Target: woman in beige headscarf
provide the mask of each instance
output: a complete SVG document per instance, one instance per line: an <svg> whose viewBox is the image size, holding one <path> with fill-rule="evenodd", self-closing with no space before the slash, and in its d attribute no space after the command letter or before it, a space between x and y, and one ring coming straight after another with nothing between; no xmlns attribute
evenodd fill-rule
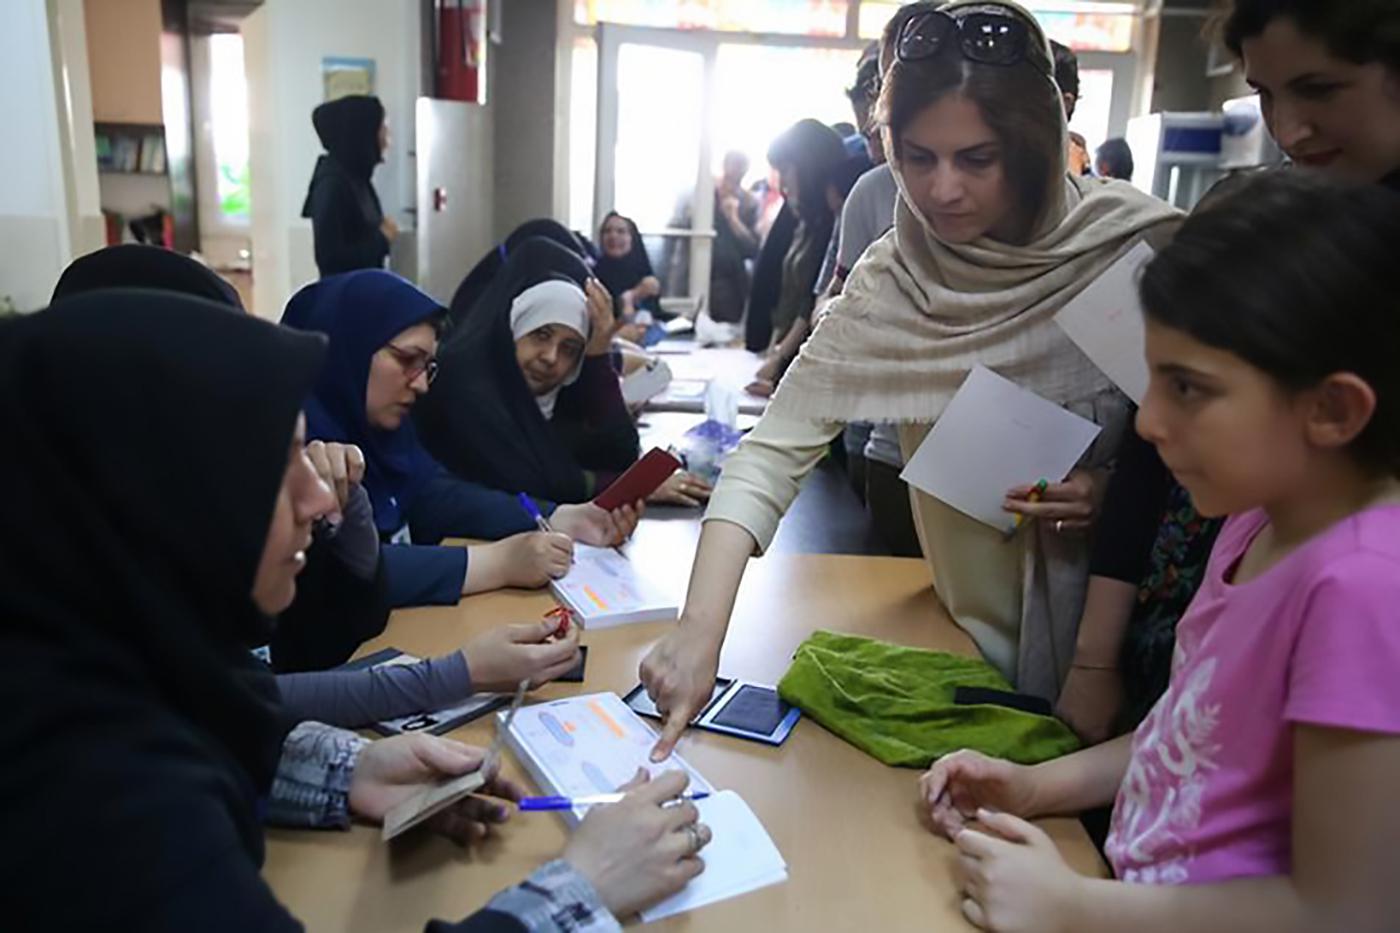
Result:
<svg viewBox="0 0 1400 933"><path fill-rule="evenodd" d="M749 556L769 545L782 515L844 421L896 422L906 458L917 447L975 364L981 364L1104 427L1080 467L1087 471L1107 466L1129 421L1130 403L1053 322L1054 314L1141 239L1165 240L1179 218L1175 211L1124 183L1074 178L1065 173L1066 126L1046 38L1030 14L1014 3L958 0L938 10L915 14L902 29L879 107L899 191L894 228L867 250L787 375L762 421L729 461L709 507L680 624L655 646L641 665L642 680L668 721L655 755L663 757L709 694L736 592ZM1056 532L1057 521L1028 521L1013 540L922 493L914 492L914 512L937 592L956 622L972 636L985 656L1022 690L1053 699L1070 662L1087 578L1088 540L1084 533ZM1071 515L1067 504L1008 502L1031 515ZM1071 495L1070 486L1057 484L1048 499Z"/></svg>

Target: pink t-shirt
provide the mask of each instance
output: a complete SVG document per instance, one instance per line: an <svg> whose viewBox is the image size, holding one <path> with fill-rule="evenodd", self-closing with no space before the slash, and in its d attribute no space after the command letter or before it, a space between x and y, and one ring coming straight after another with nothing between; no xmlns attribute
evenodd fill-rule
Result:
<svg viewBox="0 0 1400 933"><path fill-rule="evenodd" d="M1267 516L1259 510L1229 519L1216 542L1202 586L1179 624L1170 685L1133 738L1132 757L1117 797L1105 851L1117 877L1122 881L1164 884L1201 883L1238 877L1288 874L1291 868L1291 818L1293 771L1293 722L1400 735L1400 506L1382 506L1354 515L1325 531L1251 581L1238 586L1225 582L1256 535L1267 525Z"/></svg>

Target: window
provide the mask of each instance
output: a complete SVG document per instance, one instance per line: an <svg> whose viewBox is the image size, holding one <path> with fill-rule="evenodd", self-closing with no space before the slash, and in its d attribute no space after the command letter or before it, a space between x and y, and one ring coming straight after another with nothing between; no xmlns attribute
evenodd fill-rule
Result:
<svg viewBox="0 0 1400 933"><path fill-rule="evenodd" d="M1094 2L1073 2L1069 0L1023 0L1023 4L1034 13L1049 37L1080 51L1129 52L1132 48L1136 9L1134 3ZM858 19L860 38L878 40L886 24L903 3L892 0L861 0Z"/></svg>
<svg viewBox="0 0 1400 933"><path fill-rule="evenodd" d="M221 33L210 36L210 100L216 104L212 108L212 131L217 180L217 194L220 214L229 219L246 221L250 211L249 158L249 137L246 78L244 66L242 35L235 33Z"/></svg>
<svg viewBox="0 0 1400 933"><path fill-rule="evenodd" d="M801 35L825 37L845 37L849 0L575 0L575 21L584 25L606 22L649 27Z"/></svg>

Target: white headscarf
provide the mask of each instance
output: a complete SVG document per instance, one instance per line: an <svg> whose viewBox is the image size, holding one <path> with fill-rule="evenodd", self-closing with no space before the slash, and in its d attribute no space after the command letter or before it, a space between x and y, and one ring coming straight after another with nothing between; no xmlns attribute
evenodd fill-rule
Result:
<svg viewBox="0 0 1400 933"><path fill-rule="evenodd" d="M516 341L542 327L552 325L568 327L581 335L586 342L591 331L585 292L571 281L548 280L523 291L513 301L510 313L510 323L513 337ZM543 395L538 395L534 398L546 420L551 420L559 392L579 379L583 363L583 356L561 383Z"/></svg>

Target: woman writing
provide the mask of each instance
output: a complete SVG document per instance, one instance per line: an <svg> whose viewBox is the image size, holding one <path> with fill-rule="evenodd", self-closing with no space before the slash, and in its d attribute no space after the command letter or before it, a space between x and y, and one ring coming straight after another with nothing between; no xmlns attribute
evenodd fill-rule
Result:
<svg viewBox="0 0 1400 933"><path fill-rule="evenodd" d="M300 329L320 331L330 336L329 360L308 407L308 430L313 438L354 444L364 451L366 466L364 484L373 505L375 523L384 539L394 538L408 524L415 542L437 542L448 536L483 538L494 543L464 548L399 544L383 550L391 606L455 602L461 594L510 586L540 586L567 571L572 538L608 547L628 538L638 517L630 506L612 515L592 505L541 505L552 521L554 534L533 532L534 522L512 495L482 487L449 474L422 448L408 416L437 372L437 326L447 312L419 290L388 271L365 270L334 277L304 288L288 303L283 322Z"/></svg>
<svg viewBox="0 0 1400 933"><path fill-rule="evenodd" d="M1128 402L1052 321L1055 313L1141 238L1167 234L1178 218L1173 210L1125 185L1070 178L1065 171L1065 119L1045 37L1032 17L1016 4L957 2L913 17L904 26L882 94L881 119L900 192L895 228L868 249L786 378L760 424L727 463L705 522L682 618L642 662L642 679L669 720L655 754L665 755L710 691L735 594L749 556L769 542L784 510L845 420L897 422L903 451L912 453L976 362L1100 424L1105 429L1081 467L1104 467L1126 426ZM915 509L939 597L987 658L1024 691L1053 698L1070 660L1087 574L1088 540L1046 522L1030 522L1011 540L924 494L916 494ZM1092 485L1081 480L1049 486L1045 499L1063 506L1093 499ZM1012 497L1007 508L1021 510L1025 500Z"/></svg>

